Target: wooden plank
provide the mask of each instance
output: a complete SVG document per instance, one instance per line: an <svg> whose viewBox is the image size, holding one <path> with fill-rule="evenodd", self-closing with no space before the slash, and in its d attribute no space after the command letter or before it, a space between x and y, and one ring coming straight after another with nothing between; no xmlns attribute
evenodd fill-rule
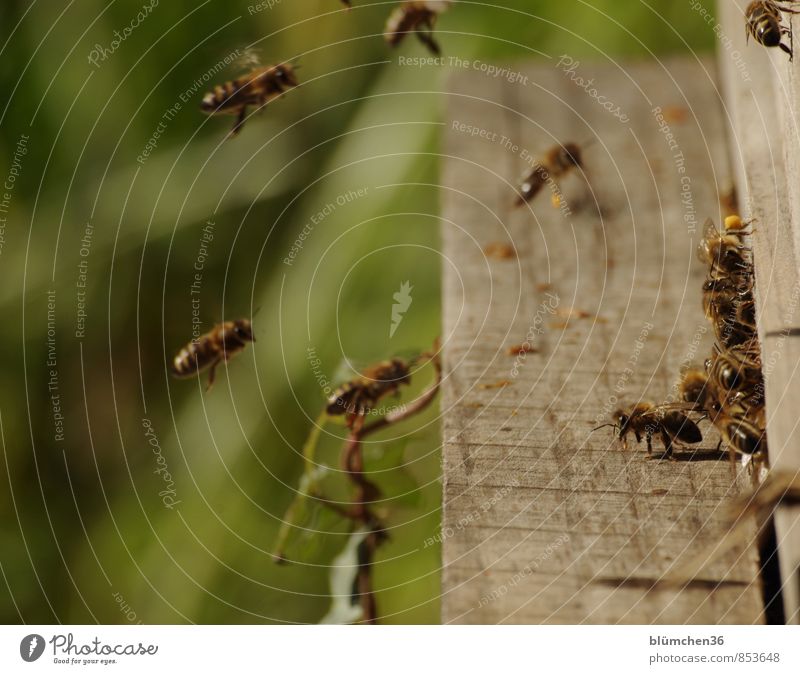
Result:
<svg viewBox="0 0 800 674"><path fill-rule="evenodd" d="M554 63L522 66L529 84L499 82L475 72L461 73L451 81L443 197L445 380L443 406L444 424L443 621L467 623L753 623L763 620L754 549L740 550L709 565L698 582L682 590L646 589L677 561L713 546L723 531L723 503L746 487L748 478L723 460L651 461L635 443L624 451L608 428L590 435L591 428L606 421L617 404L666 399L672 392L682 363L704 361L711 348L711 336L699 302L705 271L694 255L706 215L719 216L718 195L731 181L713 64L689 59L621 67L581 64L570 72ZM602 223L594 207L576 208L586 187L576 178L563 183L567 215L542 194L529 209L513 210L513 184L526 165L525 153L537 155L557 142L583 142L598 139L586 152L587 171L603 212ZM485 257L483 247L494 242L513 243L518 259L500 260ZM518 361L506 351L531 334L540 352ZM710 430L701 447L713 451L718 437ZM577 85L590 79L603 102ZM628 118L626 123L600 105L607 101ZM570 309L587 313L563 326ZM621 577L631 581L620 588L607 580Z"/></svg>
<svg viewBox="0 0 800 674"><path fill-rule="evenodd" d="M759 331L763 353L770 462L773 470L800 471L800 373L800 274L800 136L798 130L800 95L797 79L800 74L800 59L792 64L781 50L768 50L755 43L746 45L742 3L719 3L719 23L730 44L721 42L719 57L727 111L732 128L731 149L737 185L747 216L758 219L752 242L757 276L756 297ZM800 624L800 506L784 506L779 508L775 518L783 585L784 606L787 623ZM788 329L790 334L779 334Z"/></svg>

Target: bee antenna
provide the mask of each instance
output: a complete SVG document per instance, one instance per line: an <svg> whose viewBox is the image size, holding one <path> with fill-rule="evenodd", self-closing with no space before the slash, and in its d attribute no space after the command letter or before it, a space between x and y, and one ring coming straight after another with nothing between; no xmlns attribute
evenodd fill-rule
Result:
<svg viewBox="0 0 800 674"><path fill-rule="evenodd" d="M593 429L590 433L590 435L598 430L599 430L606 427L612 427L615 429L619 428L617 424L606 423L599 426Z"/></svg>

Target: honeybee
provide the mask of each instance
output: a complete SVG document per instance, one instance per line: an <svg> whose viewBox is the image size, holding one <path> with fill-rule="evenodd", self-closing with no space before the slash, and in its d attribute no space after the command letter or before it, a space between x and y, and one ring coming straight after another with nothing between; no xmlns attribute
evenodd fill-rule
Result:
<svg viewBox="0 0 800 674"><path fill-rule="evenodd" d="M685 407L665 404L657 406L648 402L641 402L628 409L619 409L612 414L613 424L607 424L618 430L618 438L627 450L627 436L632 432L639 444L645 437L648 454L652 454L652 439L655 434L659 435L665 448L664 457L671 457L674 443L696 444L703 440L702 434L698 426L681 410Z"/></svg>
<svg viewBox="0 0 800 674"><path fill-rule="evenodd" d="M747 225L736 215L726 217L724 225L724 233L719 231L711 219L706 220L704 231L704 236L698 248L698 258L710 268L712 277L719 278L745 279L751 277L751 266L749 257L743 243Z"/></svg>
<svg viewBox="0 0 800 674"><path fill-rule="evenodd" d="M793 60L793 34L791 28L782 25L782 12L796 14L800 12L785 5L794 3L779 2L775 0L755 0L749 4L745 11L746 27L746 34L748 41L751 36L760 44L767 47L778 47L789 55L790 61ZM789 35L790 45L783 44L783 35Z"/></svg>
<svg viewBox="0 0 800 674"><path fill-rule="evenodd" d="M193 376L210 368L207 390L211 389L214 383L216 367L224 361L226 362L245 348L247 343L256 341L252 328L251 320L245 319L240 319L223 323L216 326L211 330L186 346L175 356L172 367L173 376L180 378L185 378Z"/></svg>
<svg viewBox="0 0 800 674"><path fill-rule="evenodd" d="M364 370L359 376L343 385L330 396L326 409L327 414L334 416L346 415L348 426L352 426L356 419L361 418L371 410L375 408L380 400L388 395L397 393L401 384L410 384L411 364L397 357L374 365Z"/></svg>
<svg viewBox="0 0 800 674"><path fill-rule="evenodd" d="M217 86L203 97L201 109L208 114L236 114L237 119L229 135L231 138L240 132L246 120L248 106L262 106L299 84L296 74L296 67L289 63L259 67L236 79Z"/></svg>
<svg viewBox="0 0 800 674"><path fill-rule="evenodd" d="M555 182L577 167L583 169L582 152L579 146L573 142L551 148L529 171L524 174L519 188L520 194L517 198L516 205L521 206L535 198L542 189L551 181Z"/></svg>
<svg viewBox="0 0 800 674"><path fill-rule="evenodd" d="M720 433L723 442L732 450L741 455L754 455L766 446L766 432L754 423L743 417L733 417L723 412L717 416L714 423Z"/></svg>
<svg viewBox="0 0 800 674"><path fill-rule="evenodd" d="M412 32L416 34L418 38L431 52L437 56L441 54L440 47L433 37L433 33L438 16L446 11L452 4L452 0L405 0L390 15L387 21L384 33L385 40L391 47L397 47L404 39L407 34Z"/></svg>
<svg viewBox="0 0 800 674"><path fill-rule="evenodd" d="M735 350L716 353L710 361L708 372L708 377L712 384L717 390L717 396L723 400L738 394L746 393L757 385L761 380L761 373L760 369L752 367L749 359L737 357Z"/></svg>
<svg viewBox="0 0 800 674"><path fill-rule="evenodd" d="M714 408L716 401L709 378L708 373L702 369L698 368L688 368L682 374L679 386L680 395L684 402L691 404L696 411L710 413Z"/></svg>

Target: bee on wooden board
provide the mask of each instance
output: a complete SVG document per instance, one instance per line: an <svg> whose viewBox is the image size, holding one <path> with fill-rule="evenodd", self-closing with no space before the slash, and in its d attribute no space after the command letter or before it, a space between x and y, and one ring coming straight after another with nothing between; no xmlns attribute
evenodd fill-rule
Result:
<svg viewBox="0 0 800 674"><path fill-rule="evenodd" d="M411 363L399 358L393 358L374 365L366 369L357 377L339 387L330 397L327 404L326 411L329 415L334 416L346 415L348 426L352 426L356 419L362 418L371 410L375 408L381 399L391 394L396 394L399 390L400 385L410 383L411 373Z"/></svg>
<svg viewBox="0 0 800 674"><path fill-rule="evenodd" d="M706 220L704 231L704 236L698 248L698 259L710 267L712 278L729 278L733 280L746 279L752 275L752 267L748 252L743 243L748 223L743 222L739 216L729 216L725 219L724 232L720 232L711 219Z"/></svg>
<svg viewBox="0 0 800 674"><path fill-rule="evenodd" d="M709 413L709 408L712 408L715 402L713 393L707 372L699 368L688 368L682 372L679 388L680 395L684 402L688 403L693 405L696 411Z"/></svg>
<svg viewBox="0 0 800 674"><path fill-rule="evenodd" d="M418 38L431 52L437 56L441 54L440 48L433 36L435 25L439 15L445 12L452 4L453 0L405 0L389 15L383 36L390 46L397 47L404 39L406 35L413 32Z"/></svg>
<svg viewBox="0 0 800 674"><path fill-rule="evenodd" d="M545 186L552 182L555 183L576 168L583 169L582 150L576 143L566 143L552 147L542 159L538 160L532 168L523 175L519 189L520 193L517 198L516 205L521 206L535 198Z"/></svg>
<svg viewBox="0 0 800 674"><path fill-rule="evenodd" d="M717 341L726 347L731 347L751 341L756 333L755 305L749 281L737 282L727 278L709 278L704 284L702 290L704 311L714 330Z"/></svg>
<svg viewBox="0 0 800 674"><path fill-rule="evenodd" d="M750 361L743 357L737 357L736 351L726 351L715 354L713 358L709 359L708 377L712 384L718 391L718 398L725 399L738 393L743 393L753 389L762 381L761 368L753 367Z"/></svg>
<svg viewBox="0 0 800 674"><path fill-rule="evenodd" d="M628 409L618 409L612 416L614 423L598 427L611 426L618 430L618 437L626 450L628 445L627 438L632 433L639 444L643 438L646 442L648 454L652 454L652 437L658 434L665 448L664 457L671 457L675 443L696 444L703 440L702 434L697 424L684 413L686 406L665 404L657 405L647 402L641 402Z"/></svg>
<svg viewBox="0 0 800 674"><path fill-rule="evenodd" d="M174 358L172 372L176 378L189 378L210 368L207 390L212 388L215 378L216 367L222 362L226 362L245 348L248 342L255 342L251 321L247 319L239 319L217 325L212 330L189 343Z"/></svg>
<svg viewBox="0 0 800 674"><path fill-rule="evenodd" d="M791 28L782 24L782 12L793 14L800 13L799 11L788 6L796 3L786 2L780 2L776 0L755 0L749 4L745 11L746 27L746 34L748 41L751 36L760 44L766 47L778 47L789 55L790 61L793 60L793 33ZM788 35L790 42L788 46L783 42L784 35Z"/></svg>
<svg viewBox="0 0 800 674"><path fill-rule="evenodd" d="M747 455L751 456L759 452L766 444L766 432L761 430L756 424L746 418L729 416L723 412L715 420L715 425L719 431L723 442L732 450L741 455Z"/></svg>
<svg viewBox="0 0 800 674"><path fill-rule="evenodd" d="M238 116L229 137L235 136L241 131L246 119L248 106L263 106L299 84L296 74L296 66L289 63L258 67L240 77L217 86L203 97L201 109L209 115L232 114Z"/></svg>

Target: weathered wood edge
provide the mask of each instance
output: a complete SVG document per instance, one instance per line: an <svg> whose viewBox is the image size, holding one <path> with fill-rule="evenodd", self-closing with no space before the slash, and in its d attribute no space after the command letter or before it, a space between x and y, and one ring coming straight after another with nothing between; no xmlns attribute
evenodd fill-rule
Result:
<svg viewBox="0 0 800 674"><path fill-rule="evenodd" d="M719 24L722 30L718 51L726 114L731 124L730 151L739 195L747 216L756 219L752 240L757 280L756 295L759 333L762 344L766 393L767 427L771 466L773 470L800 471L800 289L800 125L800 58L793 63L778 49L769 50L752 41L746 45L744 26L745 0L718 2ZM791 624L800 624L800 507L781 505L775 516L786 620Z"/></svg>

